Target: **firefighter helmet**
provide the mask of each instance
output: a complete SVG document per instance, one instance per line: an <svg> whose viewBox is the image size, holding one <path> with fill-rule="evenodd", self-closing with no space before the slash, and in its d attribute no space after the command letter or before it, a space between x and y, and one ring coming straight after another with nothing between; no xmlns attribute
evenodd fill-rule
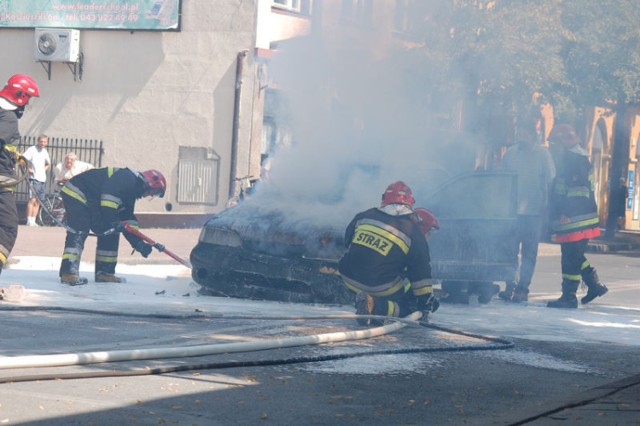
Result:
<svg viewBox="0 0 640 426"><path fill-rule="evenodd" d="M432 229L439 229L439 223L437 219L433 213L429 209L423 208L416 208L415 211L419 219L418 224L421 230L425 235L429 233Z"/></svg>
<svg viewBox="0 0 640 426"><path fill-rule="evenodd" d="M6 110L15 110L26 105L31 97L39 97L39 90L36 82L29 76L25 74L15 74L9 78L6 84L2 90L0 90L0 107Z"/></svg>
<svg viewBox="0 0 640 426"><path fill-rule="evenodd" d="M143 172L142 173L148 185L147 189L143 195L144 196L157 196L161 198L164 196L167 187L166 180L162 173L156 170L151 169Z"/></svg>
<svg viewBox="0 0 640 426"><path fill-rule="evenodd" d="M403 204L412 207L415 202L414 198L412 194L412 190L402 181L398 181L389 185L385 191L382 196L382 200L381 205L383 207L392 204Z"/></svg>
<svg viewBox="0 0 640 426"><path fill-rule="evenodd" d="M561 123L554 126L549 136L549 140L553 142L560 142L563 146L567 148L571 148L578 144L579 144L579 139L574 127L568 124Z"/></svg>

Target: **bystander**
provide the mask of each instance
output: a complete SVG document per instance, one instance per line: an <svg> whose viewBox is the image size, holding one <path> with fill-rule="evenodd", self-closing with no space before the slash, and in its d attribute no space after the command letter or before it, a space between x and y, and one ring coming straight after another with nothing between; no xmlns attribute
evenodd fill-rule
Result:
<svg viewBox="0 0 640 426"><path fill-rule="evenodd" d="M47 176L47 172L51 164L50 157L46 148L48 141L48 135L42 134L38 136L37 143L26 150L24 154L25 159L29 162L29 194L30 198L26 206L27 226L37 226L36 219L40 206L40 200L43 200L45 195L45 187Z"/></svg>

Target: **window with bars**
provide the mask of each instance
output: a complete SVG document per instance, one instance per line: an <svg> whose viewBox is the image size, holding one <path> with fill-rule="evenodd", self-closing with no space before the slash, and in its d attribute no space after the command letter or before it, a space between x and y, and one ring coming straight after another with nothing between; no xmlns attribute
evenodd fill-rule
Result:
<svg viewBox="0 0 640 426"><path fill-rule="evenodd" d="M178 180L177 203L189 204L217 205L218 201L219 183L219 166L220 158L214 150L208 148L198 147L187 147L181 146L179 149L178 172Z"/></svg>

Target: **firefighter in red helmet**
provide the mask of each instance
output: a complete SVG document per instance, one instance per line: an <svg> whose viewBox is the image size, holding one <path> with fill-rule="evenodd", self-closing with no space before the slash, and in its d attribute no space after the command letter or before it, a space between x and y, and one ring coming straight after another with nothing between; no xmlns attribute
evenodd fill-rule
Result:
<svg viewBox="0 0 640 426"><path fill-rule="evenodd" d="M421 230L427 239L429 237L432 229L438 230L440 228L439 223L437 219L433 213L429 209L423 208L415 208L415 212L417 217L415 220L418 224Z"/></svg>
<svg viewBox="0 0 640 426"><path fill-rule="evenodd" d="M437 309L431 281L430 253L425 234L419 224L423 219L412 209L415 202L411 189L403 182L399 181L389 185L383 194L381 206L358 213L346 228L345 241L349 244L348 249L339 263L339 271L346 286L356 292L356 313L360 315L406 316L417 310L423 311L425 316ZM369 320L359 319L361 325L369 324Z"/></svg>
<svg viewBox="0 0 640 426"><path fill-rule="evenodd" d="M600 235L600 227L593 187L593 173L587 152L581 147L579 138L574 128L568 124L556 124L552 130L549 137L551 151L556 165L557 173L552 185L550 201L550 213L552 240L561 244L562 295L559 299L546 303L549 308L577 308L578 304L576 292L582 280L588 288L587 294L581 298L581 303L586 304L608 292L608 288L601 283L596 270L585 257L585 253L589 239Z"/></svg>
<svg viewBox="0 0 640 426"><path fill-rule="evenodd" d="M26 74L15 74L9 78L5 86L0 91L0 272L1 272L14 246L18 231L18 216L14 194L15 187L17 183L16 168L20 155L15 145L20 139L18 119L22 117L25 107L31 98L39 96L39 90L35 81Z"/></svg>
<svg viewBox="0 0 640 426"><path fill-rule="evenodd" d="M88 280L79 276L79 267L85 241L91 230L97 235L97 246L95 264L95 282L124 282L123 278L115 275L119 243L119 233L123 232L125 237L134 249L146 258L152 252L152 247L139 237L123 230L122 222L126 222L135 229L139 228L134 212L136 200L145 197L163 197L167 187L165 177L158 170L149 170L141 172L128 168L105 167L86 171L73 177L62 187L61 194L66 210L67 232L59 275L62 284L77 285L86 284Z"/></svg>

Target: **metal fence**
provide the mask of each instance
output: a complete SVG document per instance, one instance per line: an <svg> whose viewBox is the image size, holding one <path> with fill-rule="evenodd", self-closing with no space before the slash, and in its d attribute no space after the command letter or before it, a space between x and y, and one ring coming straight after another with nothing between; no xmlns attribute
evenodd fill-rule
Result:
<svg viewBox="0 0 640 426"><path fill-rule="evenodd" d="M48 192L51 192L55 186L54 173L54 169L57 164L63 161L66 154L73 151L77 156L77 160L89 163L96 167L101 167L104 153L103 145L103 141L99 140L55 137L50 136L48 144L46 148L51 159L51 166L48 172L46 187ZM17 146L20 153L23 153L31 146L37 144L38 136L23 136ZM19 184L16 190L16 201L20 203L28 201L28 182L24 181Z"/></svg>

